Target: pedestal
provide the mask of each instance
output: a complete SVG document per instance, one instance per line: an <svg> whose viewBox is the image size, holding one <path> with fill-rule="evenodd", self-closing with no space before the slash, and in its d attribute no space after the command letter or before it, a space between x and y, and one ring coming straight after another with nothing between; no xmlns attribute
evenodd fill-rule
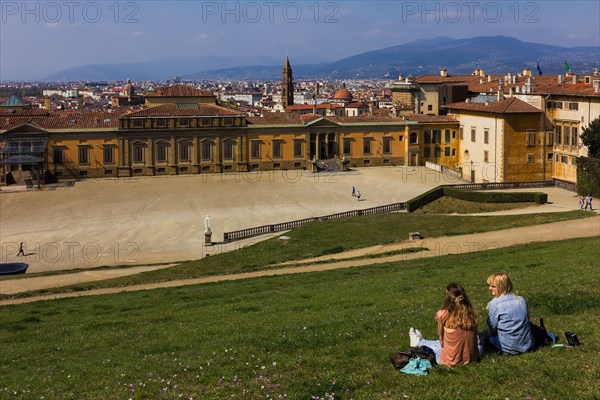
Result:
<svg viewBox="0 0 600 400"><path fill-rule="evenodd" d="M212 237L212 233L209 229L209 231L205 231L205 245L210 246L212 246L212 242L211 237Z"/></svg>

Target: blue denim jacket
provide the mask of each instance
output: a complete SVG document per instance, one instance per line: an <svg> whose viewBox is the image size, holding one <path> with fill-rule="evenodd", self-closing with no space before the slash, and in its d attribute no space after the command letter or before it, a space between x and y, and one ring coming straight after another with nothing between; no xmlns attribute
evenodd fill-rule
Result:
<svg viewBox="0 0 600 400"><path fill-rule="evenodd" d="M510 354L518 354L526 352L534 348L534 340L531 332L527 304L523 297L510 293L495 298L488 303L489 314L487 323L492 333L490 340L491 344L503 352Z"/></svg>

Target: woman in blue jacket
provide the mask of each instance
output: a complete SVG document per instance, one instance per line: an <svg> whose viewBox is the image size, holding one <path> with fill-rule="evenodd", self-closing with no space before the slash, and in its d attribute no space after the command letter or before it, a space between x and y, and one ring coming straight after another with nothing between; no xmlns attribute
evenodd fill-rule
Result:
<svg viewBox="0 0 600 400"><path fill-rule="evenodd" d="M535 348L535 344L533 336L531 332L528 310L528 306L524 298L514 294L511 281L506 273L496 273L488 277L487 282L493 298L488 304L488 310L489 312L487 322L488 328L488 339L490 344L498 350L504 353L515 355L530 351Z"/></svg>

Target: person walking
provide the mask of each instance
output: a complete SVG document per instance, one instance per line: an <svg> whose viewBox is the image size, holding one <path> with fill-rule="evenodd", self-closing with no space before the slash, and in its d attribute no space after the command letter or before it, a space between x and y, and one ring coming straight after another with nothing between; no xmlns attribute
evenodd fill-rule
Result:
<svg viewBox="0 0 600 400"><path fill-rule="evenodd" d="M352 186L352 197L356 197L356 190L354 186Z"/></svg>
<svg viewBox="0 0 600 400"><path fill-rule="evenodd" d="M586 211L589 205L590 211L593 211L592 204L592 198L591 194L587 194L589 195L585 198L585 209Z"/></svg>
<svg viewBox="0 0 600 400"><path fill-rule="evenodd" d="M579 200L580 209L582 209L583 211L586 202L586 198L582 195Z"/></svg>
<svg viewBox="0 0 600 400"><path fill-rule="evenodd" d="M360 203L361 199L361 196L360 191L357 191L357 195L356 195L357 197L357 199Z"/></svg>
<svg viewBox="0 0 600 400"><path fill-rule="evenodd" d="M22 241L20 244L19 251L17 255L17 257L22 255L25 256L24 249L24 244Z"/></svg>

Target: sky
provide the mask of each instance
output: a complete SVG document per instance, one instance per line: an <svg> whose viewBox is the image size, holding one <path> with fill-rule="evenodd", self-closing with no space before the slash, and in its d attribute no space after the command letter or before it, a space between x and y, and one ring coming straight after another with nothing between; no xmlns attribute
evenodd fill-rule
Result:
<svg viewBox="0 0 600 400"><path fill-rule="evenodd" d="M68 0L46 1L0 1L0 81L41 79L62 69L89 64L126 63L185 56L216 56L263 57L267 60L284 60L286 55L301 62L332 61L369 51L422 39L445 36L457 39L498 35L511 36L524 41L568 47L587 46L600 46L600 1L382 1L378 0L294 1L283 0L233 1L123 1L111 0L82 1Z"/></svg>

